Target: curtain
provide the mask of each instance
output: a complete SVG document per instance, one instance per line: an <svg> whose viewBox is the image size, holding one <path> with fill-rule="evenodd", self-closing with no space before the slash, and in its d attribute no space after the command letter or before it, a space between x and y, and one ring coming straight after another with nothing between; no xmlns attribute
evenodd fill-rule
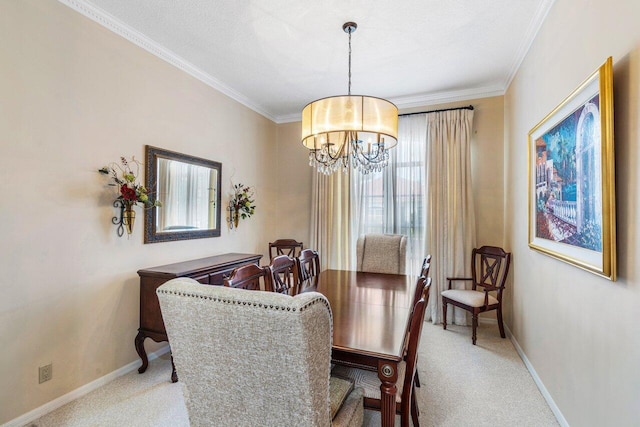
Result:
<svg viewBox="0 0 640 427"><path fill-rule="evenodd" d="M358 236L367 233L407 234L407 274L418 274L424 257L430 253L433 257L430 273L432 280L432 291L425 319L437 323L442 323L442 305L441 292L447 288L446 276L470 277L470 256L475 244L475 220L471 176L470 143L474 110L454 110L399 117L398 145L390 151L389 165L380 173L363 174L359 171L351 169L349 174L337 173L327 176L317 173L313 173L311 236L310 247L315 248L321 255L321 268L356 269L355 249ZM454 324L467 324L467 314L464 310L450 309L448 322ZM467 286L467 282L458 282L453 285L461 289Z"/></svg>
<svg viewBox="0 0 640 427"><path fill-rule="evenodd" d="M473 110L455 110L427 114L426 190L427 198L425 248L433 257L430 274L432 278L432 291L425 318L435 323L442 323L442 303L441 292L448 288L446 277L470 277L471 273L470 260L471 252L475 245L475 221L473 195L471 184L471 169L470 144L473 116ZM468 325L466 311L455 308L448 311L448 323ZM454 282L454 287L462 289L470 286L467 282Z"/></svg>
<svg viewBox="0 0 640 427"><path fill-rule="evenodd" d="M424 241L426 221L425 212L425 164L427 125L425 115L399 116L398 131L398 145L390 151L389 165L380 173L372 173L364 175L359 172L354 172L351 179L352 225L352 241L354 246L359 235L373 233L403 234L407 236L406 274L418 274L424 257ZM351 253L351 259L355 264L355 253Z"/></svg>
<svg viewBox="0 0 640 427"><path fill-rule="evenodd" d="M326 175L314 171L312 181L312 200L310 240L309 247L317 250L320 256L321 270L330 269L339 269L348 270L356 267L354 262L352 265L349 254L355 253L355 244L351 244L351 207L349 196L350 175L340 172L336 172L330 175Z"/></svg>

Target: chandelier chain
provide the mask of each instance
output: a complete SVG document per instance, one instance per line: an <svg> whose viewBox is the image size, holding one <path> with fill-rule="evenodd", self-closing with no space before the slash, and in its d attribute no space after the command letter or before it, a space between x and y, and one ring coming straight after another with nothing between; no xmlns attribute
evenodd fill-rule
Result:
<svg viewBox="0 0 640 427"><path fill-rule="evenodd" d="M351 46L351 37L352 31L350 28L348 32L349 36L349 50L348 71L348 95L351 95L351 53L352 55Z"/></svg>

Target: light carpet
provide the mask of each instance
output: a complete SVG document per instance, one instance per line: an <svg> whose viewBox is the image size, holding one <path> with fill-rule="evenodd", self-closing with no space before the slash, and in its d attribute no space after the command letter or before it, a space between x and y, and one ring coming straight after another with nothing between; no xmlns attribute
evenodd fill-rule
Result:
<svg viewBox="0 0 640 427"><path fill-rule="evenodd" d="M510 341L499 337L497 325L479 325L477 346L471 345L471 331L469 327L449 326L446 332L439 326L425 323L420 346L418 368L422 387L416 390L420 413L420 425L428 426L558 426L557 421ZM33 427L86 427L90 426L173 427L189 426L180 383L170 383L171 364L169 354L150 362L147 372L141 375L133 371L27 425ZM380 426L379 412L365 411L364 426ZM396 425L401 425L397 416Z"/></svg>

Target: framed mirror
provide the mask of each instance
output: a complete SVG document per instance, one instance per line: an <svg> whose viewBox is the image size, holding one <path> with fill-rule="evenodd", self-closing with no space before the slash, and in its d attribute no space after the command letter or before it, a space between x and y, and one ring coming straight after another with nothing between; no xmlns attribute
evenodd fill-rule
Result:
<svg viewBox="0 0 640 427"><path fill-rule="evenodd" d="M150 194L160 201L163 206L150 208L145 211L145 243L214 237L221 236L221 163L154 147L147 145L145 150L146 186Z"/></svg>

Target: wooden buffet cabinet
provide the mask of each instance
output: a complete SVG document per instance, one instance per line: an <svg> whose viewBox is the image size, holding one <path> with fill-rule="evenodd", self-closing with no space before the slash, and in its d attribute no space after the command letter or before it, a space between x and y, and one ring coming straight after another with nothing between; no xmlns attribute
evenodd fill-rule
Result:
<svg viewBox="0 0 640 427"><path fill-rule="evenodd" d="M148 337L157 342L168 341L167 336L156 293L156 289L168 280L179 277L188 277L206 285L223 285L224 279L228 277L235 268L250 264L258 264L263 255L252 254L228 253L226 254L139 270L140 282L140 325L135 341L135 348L142 361L142 365L138 370L139 374L145 372L148 366L148 360L143 341ZM176 383L177 377L172 359L172 381Z"/></svg>

